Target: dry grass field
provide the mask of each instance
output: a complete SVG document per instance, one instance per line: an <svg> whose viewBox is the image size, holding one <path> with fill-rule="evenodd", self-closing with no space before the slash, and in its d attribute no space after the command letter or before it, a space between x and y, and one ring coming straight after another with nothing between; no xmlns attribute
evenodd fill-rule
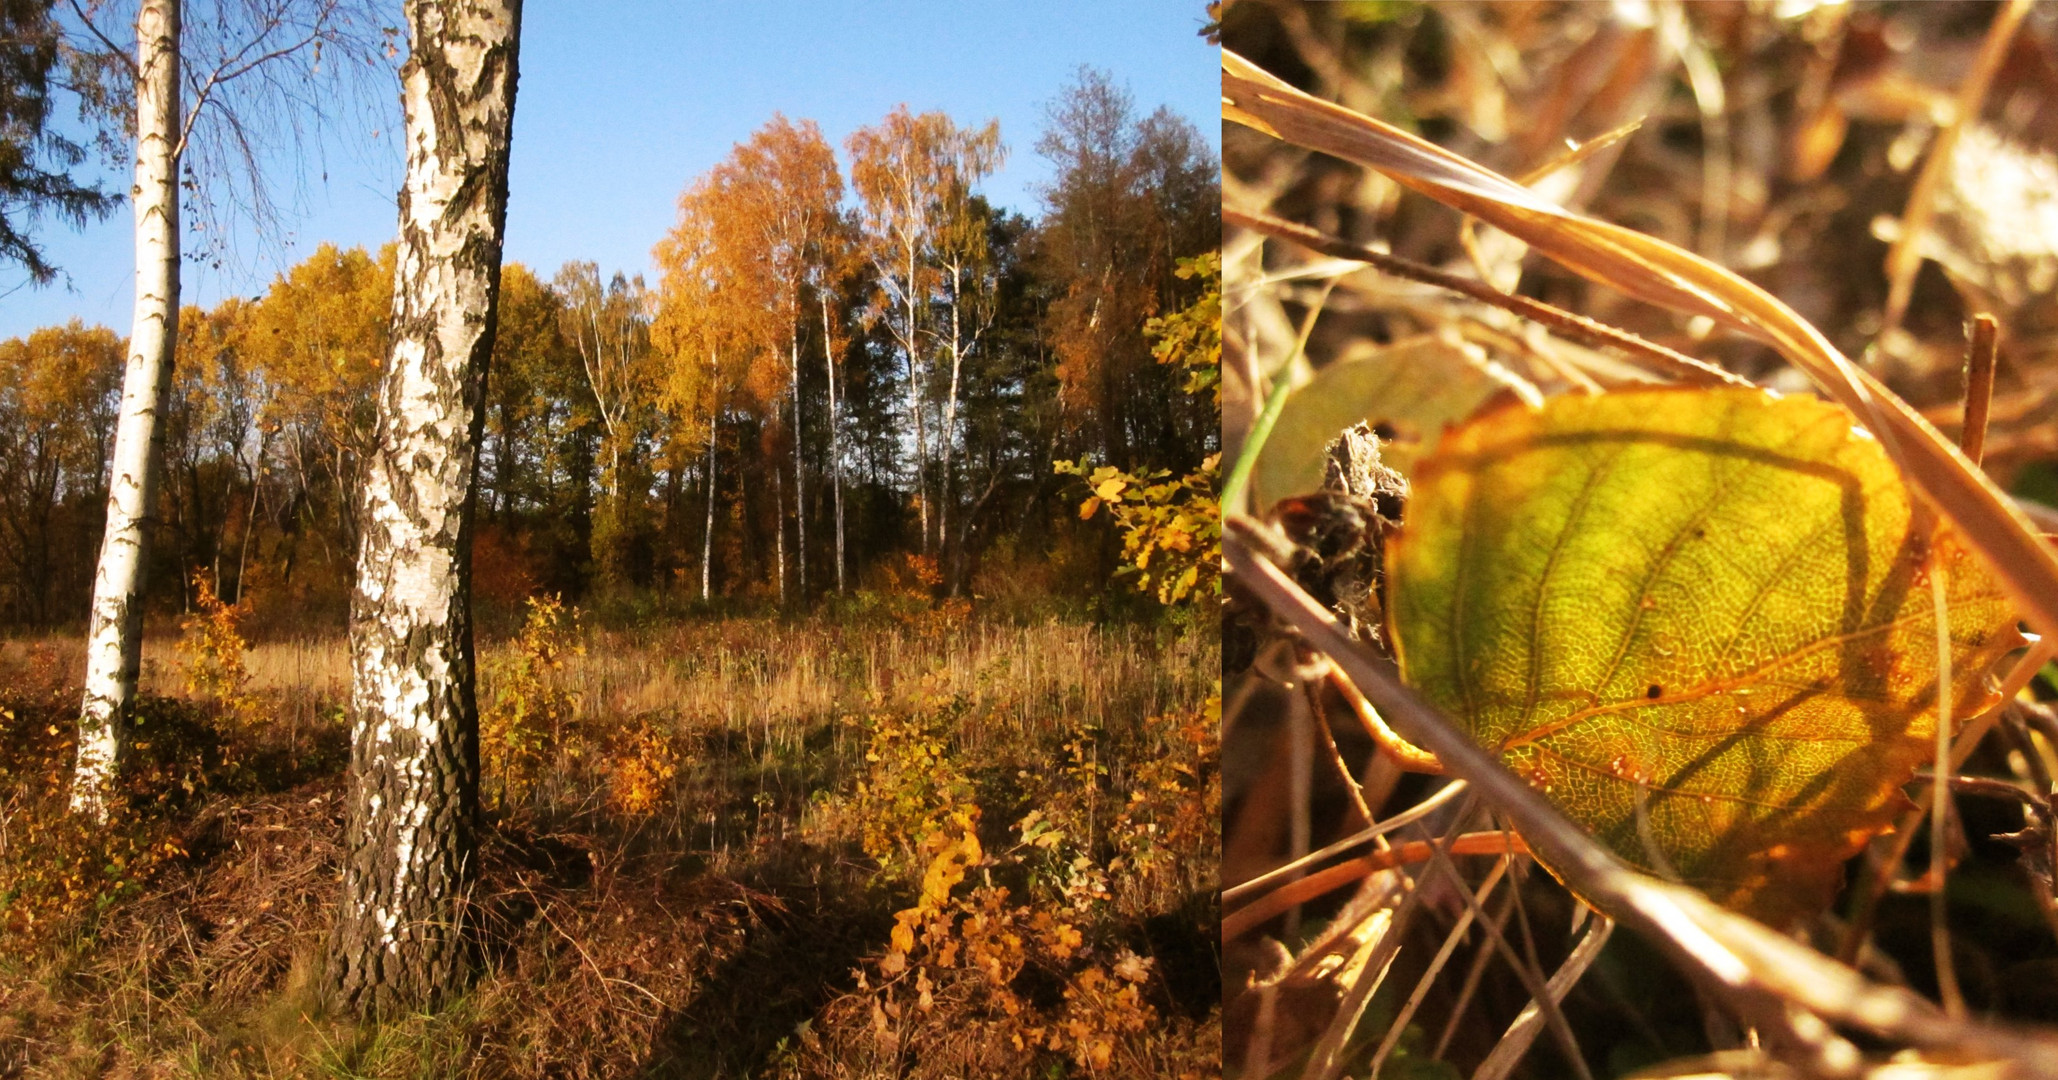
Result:
<svg viewBox="0 0 2058 1080"><path fill-rule="evenodd" d="M542 603L518 633L481 643L484 873L471 905L484 973L466 997L435 1015L367 1028L322 1015L313 991L338 879L347 647L338 636L262 641L247 650L219 618L156 635L146 659L147 705L130 778L130 807L109 830L87 833L59 812L81 658L70 638L0 644L0 1076L1204 1076L1218 1069L1216 694L1219 650L1212 634L1160 624L1008 623L947 606L861 620L735 618L624 628L584 625L576 613Z"/></svg>

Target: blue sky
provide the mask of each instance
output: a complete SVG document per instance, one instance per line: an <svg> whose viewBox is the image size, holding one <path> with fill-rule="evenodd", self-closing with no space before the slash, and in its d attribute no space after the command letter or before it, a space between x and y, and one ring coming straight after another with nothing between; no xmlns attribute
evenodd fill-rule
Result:
<svg viewBox="0 0 2058 1080"><path fill-rule="evenodd" d="M1186 117L1219 149L1218 54L1199 37L1202 0L1102 0L1098 2L818 3L741 0L715 3L530 0L525 7L506 254L547 276L568 259L591 259L607 271L649 272L649 249L673 223L678 192L778 111L816 121L841 155L844 138L904 102L917 112L942 109L964 124L998 118L1010 158L984 188L997 205L1033 214L1048 165L1032 149L1043 124L1043 107L1084 63L1107 70L1133 94L1139 115L1165 104ZM392 238L400 164L393 132L373 141L362 132L341 136L322 156L328 180L309 179L304 212L288 222L289 234L265 244L241 242L232 267L185 266L184 301L207 306L226 296L260 294L275 274L325 241L374 247ZM71 282L0 295L0 339L76 317L127 333L132 296L132 221L125 205L105 222L78 231L46 220L37 230L48 258L67 271ZM0 273L0 291L21 280L11 269Z"/></svg>

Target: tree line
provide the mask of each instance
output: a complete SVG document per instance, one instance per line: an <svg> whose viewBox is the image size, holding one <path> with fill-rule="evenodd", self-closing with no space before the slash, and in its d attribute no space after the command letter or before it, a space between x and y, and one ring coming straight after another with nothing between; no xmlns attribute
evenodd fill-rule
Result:
<svg viewBox="0 0 2058 1080"><path fill-rule="evenodd" d="M1051 103L1037 148L1054 171L1037 218L993 206L977 190L1008 153L997 128L901 108L844 142L842 160L814 123L776 116L682 193L676 226L656 243L657 282L574 261L545 274L514 263L504 267L479 451L476 578L487 597L660 591L685 599L745 599L794 607L857 587L868 569L905 552L930 557L947 591L961 591L996 540L1039 546L1069 535L1105 563L1101 529L1079 531L1059 461L1084 456L1122 467L1195 468L1216 440L1214 411L1179 391L1179 374L1153 361L1142 323L1189 302L1196 286L1176 276L1179 262L1216 246L1220 230L1216 161L1194 126L1164 110L1144 116L1104 73L1085 71ZM182 311L162 434L164 468L149 573L164 607L187 603L199 573L222 598L265 597L283 609L342 613L360 540L353 510L372 446L376 387L390 347L395 253L323 246L256 297ZM110 331L71 324L0 344L0 621L24 627L71 623L84 617L104 510L125 343Z"/></svg>

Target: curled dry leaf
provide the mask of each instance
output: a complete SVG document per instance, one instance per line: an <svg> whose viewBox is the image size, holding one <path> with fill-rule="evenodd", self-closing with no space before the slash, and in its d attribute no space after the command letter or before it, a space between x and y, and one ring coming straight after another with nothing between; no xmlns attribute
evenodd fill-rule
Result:
<svg viewBox="0 0 2058 1080"><path fill-rule="evenodd" d="M1405 527L1388 548L1388 606L1403 677L1627 861L1700 887L1722 902L1776 924L1827 905L1841 879L1843 861L1907 805L1898 790L1934 749L1938 654L1930 575L1946 574L1954 710L1962 720L1993 703L1986 673L2021 641L2011 604L1980 560L1913 498L1879 445L1838 405L1747 390L1653 389L1553 398L1540 410L1502 408L1451 432L1417 471Z"/></svg>

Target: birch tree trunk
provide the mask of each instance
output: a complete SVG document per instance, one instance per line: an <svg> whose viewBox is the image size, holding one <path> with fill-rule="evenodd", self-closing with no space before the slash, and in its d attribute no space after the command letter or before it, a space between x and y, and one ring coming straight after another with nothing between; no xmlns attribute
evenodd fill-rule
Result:
<svg viewBox="0 0 2058 1080"><path fill-rule="evenodd" d="M775 540L776 574L780 608L784 608L787 602L787 585L784 536L783 478L775 462L771 469L774 490L775 510Z"/></svg>
<svg viewBox="0 0 2058 1080"><path fill-rule="evenodd" d="M73 810L104 821L116 776L128 709L135 692L141 652L144 575L162 460L161 416L168 409L179 300L179 202L177 185L180 144L180 12L178 0L143 0L137 18L136 146L133 201L136 251L135 306L112 463L105 528L96 571L87 642L87 665L70 802Z"/></svg>
<svg viewBox="0 0 2058 1080"><path fill-rule="evenodd" d="M507 189L507 165L517 74L520 0L407 0L411 53L401 73L409 163L398 202L401 235L388 360L381 377L376 435L359 502L358 580L352 599L353 739L341 908L331 941L329 983L339 1006L376 1017L429 1006L461 987L468 971L465 898L475 874L478 749L470 595L470 543L486 369L494 334Z"/></svg>
<svg viewBox="0 0 2058 1080"><path fill-rule="evenodd" d="M908 407L915 427L916 441L916 491L921 532L921 552L926 555L930 552L930 508L927 485L927 438L921 401L923 387L922 368L919 359L919 334L915 291L917 282L917 246L911 241L906 244L907 295L904 300L907 312L906 336L903 344L907 353L908 375Z"/></svg>
<svg viewBox="0 0 2058 1080"><path fill-rule="evenodd" d="M703 545L701 575L701 598L704 602L710 599L710 579L712 534L715 516L716 466L716 431L719 419L719 407L711 413L707 461L707 506Z"/></svg>
<svg viewBox="0 0 2058 1080"><path fill-rule="evenodd" d="M961 333L961 293L962 265L954 261L951 265L951 296L950 377L939 441L941 445L941 463L937 517L939 557L948 559L948 515L952 502L953 458L957 405L964 348ZM955 580L948 586L955 592Z"/></svg>
<svg viewBox="0 0 2058 1080"><path fill-rule="evenodd" d="M837 592L843 594L845 586L844 510L843 506L838 405L829 311L825 300L822 306L825 364L827 378L830 427L829 449L835 521L835 551Z"/></svg>
<svg viewBox="0 0 2058 1080"><path fill-rule="evenodd" d="M793 412L793 453L795 473L795 500L797 534L796 555L797 577L797 597L804 607L807 602L806 548L806 507L802 472L803 466L798 344L798 319L799 301L796 295L790 347L791 392Z"/></svg>

